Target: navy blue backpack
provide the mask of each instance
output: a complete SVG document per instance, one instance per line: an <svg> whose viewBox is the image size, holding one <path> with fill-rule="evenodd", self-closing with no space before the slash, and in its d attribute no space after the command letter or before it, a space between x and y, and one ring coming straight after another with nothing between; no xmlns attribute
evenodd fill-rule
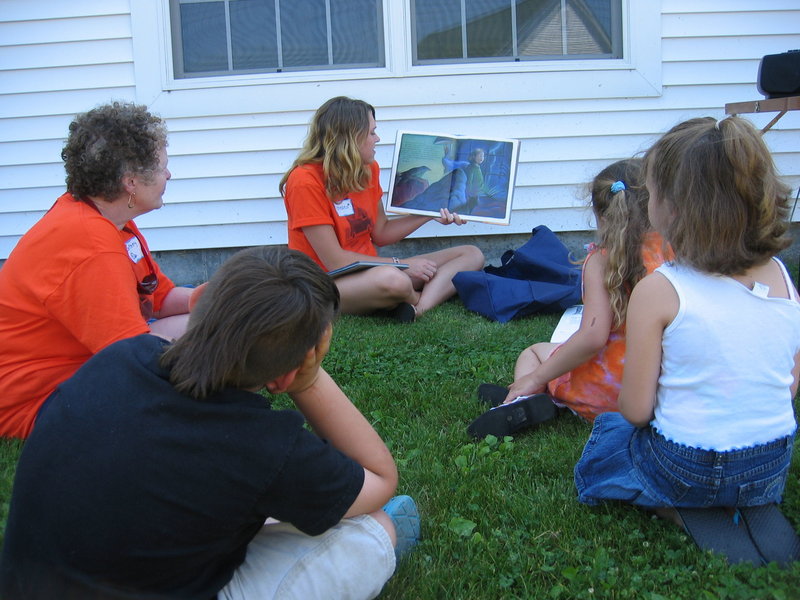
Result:
<svg viewBox="0 0 800 600"><path fill-rule="evenodd" d="M502 323L540 312L560 312L581 301L581 266L572 262L567 248L548 227L541 225L532 230L531 238L518 249L506 251L501 258L501 267L488 266L482 271L458 272L452 280L462 302L467 308L488 318Z"/></svg>

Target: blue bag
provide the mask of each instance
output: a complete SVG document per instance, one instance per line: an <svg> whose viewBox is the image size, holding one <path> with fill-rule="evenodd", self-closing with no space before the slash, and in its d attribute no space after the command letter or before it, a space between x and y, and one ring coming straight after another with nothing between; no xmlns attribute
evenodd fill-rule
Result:
<svg viewBox="0 0 800 600"><path fill-rule="evenodd" d="M542 224L532 230L531 238L517 250L509 250L502 255L500 267L488 266L482 271L458 272L452 280L462 302L467 308L488 318L502 323L540 312L560 312L573 305L581 302L581 266L570 261L570 252L551 230Z"/></svg>

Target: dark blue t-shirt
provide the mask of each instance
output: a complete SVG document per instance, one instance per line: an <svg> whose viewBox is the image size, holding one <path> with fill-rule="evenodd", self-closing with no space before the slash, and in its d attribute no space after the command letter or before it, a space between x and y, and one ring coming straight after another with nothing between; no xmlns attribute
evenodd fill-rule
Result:
<svg viewBox="0 0 800 600"><path fill-rule="evenodd" d="M0 568L0 591L4 600L47 598L214 598L243 560L247 545L269 516L292 524L309 535L318 535L338 523L364 486L364 468L304 428L300 412L272 410L266 397L231 388L202 401L175 392L158 360L167 343L155 336L143 335L115 343L96 355L55 391L41 411L19 458Z"/></svg>

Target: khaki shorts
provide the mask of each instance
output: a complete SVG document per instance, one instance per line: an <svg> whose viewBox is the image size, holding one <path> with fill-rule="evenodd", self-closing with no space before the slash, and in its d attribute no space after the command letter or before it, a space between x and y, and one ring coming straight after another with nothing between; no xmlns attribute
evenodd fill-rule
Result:
<svg viewBox="0 0 800 600"><path fill-rule="evenodd" d="M376 520L365 514L342 522L319 536L308 536L287 523L267 523L248 545L245 561L235 572L231 580L218 594L218 600L262 600L277 598L281 600L348 599L371 599L377 596L394 571L395 565L394 549L388 534Z"/></svg>

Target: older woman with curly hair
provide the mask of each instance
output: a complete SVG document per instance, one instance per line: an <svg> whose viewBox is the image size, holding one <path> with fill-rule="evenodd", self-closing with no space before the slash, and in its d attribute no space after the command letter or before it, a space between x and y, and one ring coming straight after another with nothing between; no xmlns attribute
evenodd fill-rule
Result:
<svg viewBox="0 0 800 600"><path fill-rule="evenodd" d="M125 103L111 103L78 115L69 126L69 134L61 155L65 164L67 190L52 207L21 239L0 271L0 436L26 438L31 431L38 412L47 399L58 395L53 391L95 353L117 340L151 332L174 338L185 330L191 289L176 287L159 269L133 219L161 207L166 184L171 175L167 167L167 134L164 122L141 106Z"/></svg>

